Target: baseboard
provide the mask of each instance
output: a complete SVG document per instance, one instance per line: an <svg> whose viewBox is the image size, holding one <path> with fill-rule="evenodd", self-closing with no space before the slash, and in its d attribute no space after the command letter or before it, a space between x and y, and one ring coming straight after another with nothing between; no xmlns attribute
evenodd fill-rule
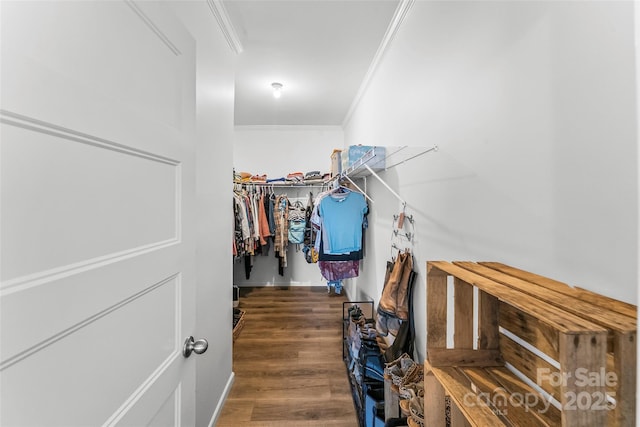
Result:
<svg viewBox="0 0 640 427"><path fill-rule="evenodd" d="M242 282L234 283L234 286L243 287L275 287L284 286L297 287L295 286L305 287L326 286L326 284L319 283L315 282L303 281L285 281L277 282L273 281L269 282L259 281L244 281Z"/></svg>
<svg viewBox="0 0 640 427"><path fill-rule="evenodd" d="M232 388L234 381L235 375L232 371L222 394L220 398L210 421L207 427L214 427L221 413L227 398Z"/></svg>

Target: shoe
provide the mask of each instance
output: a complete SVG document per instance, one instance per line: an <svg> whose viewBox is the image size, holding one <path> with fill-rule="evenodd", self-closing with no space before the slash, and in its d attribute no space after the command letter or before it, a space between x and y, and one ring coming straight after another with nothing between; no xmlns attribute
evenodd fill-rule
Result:
<svg viewBox="0 0 640 427"><path fill-rule="evenodd" d="M390 367L396 365L400 365L403 361L410 360L411 360L411 357L406 353L404 353L394 360L385 364L386 367Z"/></svg>
<svg viewBox="0 0 640 427"><path fill-rule="evenodd" d="M410 409L410 400L406 399L402 399L404 400L400 400L399 404L400 410L403 416L409 418L411 414Z"/></svg>
<svg viewBox="0 0 640 427"><path fill-rule="evenodd" d="M409 309L408 305L409 297L409 287L413 270L413 259L411 253L406 253L406 257L402 272L397 289L396 298L396 309L395 313L398 318L403 321L407 321L409 318Z"/></svg>
<svg viewBox="0 0 640 427"><path fill-rule="evenodd" d="M396 372L404 374L403 372L406 367L411 365L413 361L407 353L403 353L403 354L394 360L385 364L385 371L389 370L390 372L392 368L397 368ZM390 379L391 377L387 378Z"/></svg>
<svg viewBox="0 0 640 427"><path fill-rule="evenodd" d="M383 288L382 294L377 307L382 311L392 316L395 316L398 286L402 275L402 271L405 261L406 256L400 254L393 265L387 265L387 268L392 267L386 278Z"/></svg>
<svg viewBox="0 0 640 427"><path fill-rule="evenodd" d="M350 312L351 321L363 327L366 323L366 319L362 311L359 306L355 306L354 310Z"/></svg>
<svg viewBox="0 0 640 427"><path fill-rule="evenodd" d="M381 352L385 352L388 348L389 346L385 340L384 337L377 334L376 337L376 341Z"/></svg>
<svg viewBox="0 0 640 427"><path fill-rule="evenodd" d="M352 306L348 309L348 313L351 318L359 318L362 312L359 306L355 305L353 306Z"/></svg>
<svg viewBox="0 0 640 427"><path fill-rule="evenodd" d="M412 420L415 424L420 427L424 427L424 398L422 397L416 396L409 400L409 406L410 412L408 420Z"/></svg>
<svg viewBox="0 0 640 427"><path fill-rule="evenodd" d="M348 309L348 314L352 322L359 324L361 321L363 325L364 323L365 319L361 310L359 306L355 305Z"/></svg>
<svg viewBox="0 0 640 427"><path fill-rule="evenodd" d="M375 328L371 323L367 323L360 328L359 327L360 334L362 339L370 340L374 340L377 336L377 332Z"/></svg>
<svg viewBox="0 0 640 427"><path fill-rule="evenodd" d="M411 400L417 398L415 397L424 399L424 382L420 380L420 382L408 384L400 387L399 392L400 401L399 403L400 409L403 415L407 417L411 417L411 412L410 408Z"/></svg>
<svg viewBox="0 0 640 427"><path fill-rule="evenodd" d="M398 385L399 387L414 383L418 383L424 379L424 365L420 364L414 363L408 369L404 371L405 373L401 381Z"/></svg>
<svg viewBox="0 0 640 427"><path fill-rule="evenodd" d="M393 361L389 363L385 364L385 378L390 379L392 382L391 387L393 391L399 392L399 386L404 385L403 379L412 368L416 364L407 353L403 353L400 357Z"/></svg>
<svg viewBox="0 0 640 427"><path fill-rule="evenodd" d="M411 383L403 385L399 387L399 395L401 399L410 400L416 396L420 397L424 397L424 384L423 380L418 381L420 382Z"/></svg>

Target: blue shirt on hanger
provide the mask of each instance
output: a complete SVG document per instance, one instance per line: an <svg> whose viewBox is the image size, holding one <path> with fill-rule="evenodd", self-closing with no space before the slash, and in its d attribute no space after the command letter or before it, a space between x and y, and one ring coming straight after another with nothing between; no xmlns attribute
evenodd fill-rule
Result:
<svg viewBox="0 0 640 427"><path fill-rule="evenodd" d="M319 212L323 224L324 234L329 241L324 247L325 253L332 254L342 254L360 250L362 245L362 232L364 215L367 213L368 207L364 196L360 193L347 190L345 193L338 193L330 194L322 199L319 206Z"/></svg>

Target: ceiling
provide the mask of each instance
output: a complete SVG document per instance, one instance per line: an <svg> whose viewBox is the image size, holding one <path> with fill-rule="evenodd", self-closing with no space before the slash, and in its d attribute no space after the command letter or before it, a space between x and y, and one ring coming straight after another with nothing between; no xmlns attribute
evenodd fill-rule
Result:
<svg viewBox="0 0 640 427"><path fill-rule="evenodd" d="M235 84L235 126L308 125L315 126L342 125L358 95L361 85L367 81L368 72L380 54L379 48L387 42L400 0L227 0L223 2L228 17L227 32L235 41L235 49L238 53ZM283 84L282 95L278 100L273 97L271 85L274 81Z"/></svg>

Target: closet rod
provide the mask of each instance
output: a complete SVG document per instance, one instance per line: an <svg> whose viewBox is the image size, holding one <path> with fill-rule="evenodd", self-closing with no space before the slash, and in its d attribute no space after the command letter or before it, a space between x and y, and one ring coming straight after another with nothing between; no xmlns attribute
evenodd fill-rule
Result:
<svg viewBox="0 0 640 427"><path fill-rule="evenodd" d="M283 188L295 188L299 189L310 188L323 188L327 187L328 183L322 184L279 184L267 183L258 182L254 183L233 183L235 184L245 186L260 186L264 187Z"/></svg>

